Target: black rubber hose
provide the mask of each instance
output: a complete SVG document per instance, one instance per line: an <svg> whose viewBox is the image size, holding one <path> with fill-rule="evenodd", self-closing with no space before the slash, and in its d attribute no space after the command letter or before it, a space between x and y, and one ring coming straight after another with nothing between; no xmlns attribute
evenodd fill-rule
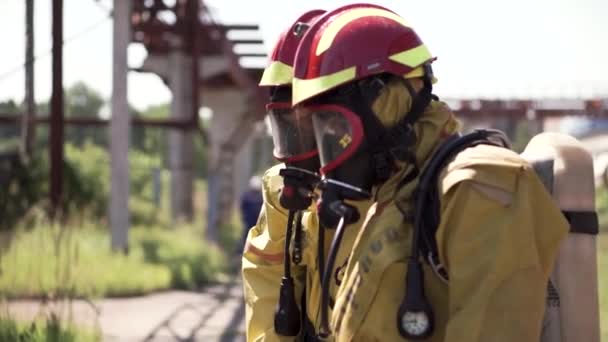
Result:
<svg viewBox="0 0 608 342"><path fill-rule="evenodd" d="M338 224L334 238L331 245L326 266L323 273L322 284L321 311L321 323L319 331L319 337L326 338L331 334L329 327L328 311L329 301L329 290L332 271L335 264L335 260L342 240L346 225L345 222L348 220L342 215Z"/></svg>

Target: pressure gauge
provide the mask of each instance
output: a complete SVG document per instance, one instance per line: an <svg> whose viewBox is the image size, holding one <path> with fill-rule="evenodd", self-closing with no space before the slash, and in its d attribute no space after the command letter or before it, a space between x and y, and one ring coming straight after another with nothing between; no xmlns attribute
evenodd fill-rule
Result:
<svg viewBox="0 0 608 342"><path fill-rule="evenodd" d="M424 337L428 335L431 328L431 321L429 317L425 312L420 311L418 312L406 312L401 318L401 330L411 337L414 338L418 337L419 338Z"/></svg>
<svg viewBox="0 0 608 342"><path fill-rule="evenodd" d="M409 340L420 340L428 338L433 334L434 326L434 319L433 310L426 298L424 294L422 266L417 260L412 258L408 262L408 267L406 279L406 293L397 313L397 325L400 335Z"/></svg>

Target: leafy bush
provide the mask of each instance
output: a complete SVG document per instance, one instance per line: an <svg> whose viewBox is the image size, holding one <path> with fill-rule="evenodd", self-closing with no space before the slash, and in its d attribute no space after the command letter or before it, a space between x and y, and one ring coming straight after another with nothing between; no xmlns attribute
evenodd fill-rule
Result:
<svg viewBox="0 0 608 342"><path fill-rule="evenodd" d="M18 152L5 152L0 155L0 190L0 231L11 227L36 203L42 198L42 194L47 192L48 184L44 180L45 175L44 170L44 161L41 159L33 159L28 163L24 163L19 157Z"/></svg>
<svg viewBox="0 0 608 342"><path fill-rule="evenodd" d="M65 181L73 181L74 186L79 188L67 187L66 192L73 196L67 200L78 206L80 211L83 207L92 208L96 218L106 216L110 187L110 158L107 150L91 143L87 142L81 149L67 144L66 156L69 166L68 170L73 173ZM129 153L130 191L132 200L145 202L154 205L153 170L160 165L160 159L132 149ZM138 225L137 214L133 223Z"/></svg>
<svg viewBox="0 0 608 342"><path fill-rule="evenodd" d="M218 250L205 244L202 239L202 232L197 233L192 227L184 226L172 230L152 229L138 229L131 235L142 250L145 262L153 264L159 264L168 268L171 274L171 287L181 289L193 289L198 288L212 280L224 267L223 257Z"/></svg>
<svg viewBox="0 0 608 342"><path fill-rule="evenodd" d="M223 257L218 249L205 244L201 233L188 226L180 227L170 231L152 227L138 227L131 230L129 254L125 255L111 252L109 234L101 225L88 222L61 227L40 221L31 229L18 228L14 233L10 246L0 260L0 295L8 298L23 297L82 297L139 295L162 289L176 288L191 289L196 288L214 279L225 266Z"/></svg>
<svg viewBox="0 0 608 342"><path fill-rule="evenodd" d="M110 176L109 167L110 163L107 151L87 141L81 149L77 147L69 144L65 146L65 157L66 161L64 169L64 201L68 207L66 213L80 212L83 208L87 208L94 217L98 218L106 215L107 211L108 196L110 188L109 180Z"/></svg>
<svg viewBox="0 0 608 342"><path fill-rule="evenodd" d="M107 150L90 142L86 142L81 148L68 143L65 148L65 160L63 170L64 182L62 204L62 212L67 217L84 213L96 219L106 218L110 188L110 160ZM46 154L36 155L28 163L21 161L16 153L0 155L0 187L9 190L0 192L0 212L5 214L0 216L0 229L10 229L31 208L36 204L47 200L49 188L49 162ZM167 221L161 221L155 203L153 170L158 168L161 162L159 157L151 156L137 150L132 150L129 155L131 204L135 209L133 215L133 224L143 224L166 223Z"/></svg>

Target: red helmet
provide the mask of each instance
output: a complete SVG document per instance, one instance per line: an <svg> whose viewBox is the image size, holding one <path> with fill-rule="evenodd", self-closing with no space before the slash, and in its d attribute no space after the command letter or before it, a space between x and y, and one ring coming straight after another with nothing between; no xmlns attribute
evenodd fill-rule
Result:
<svg viewBox="0 0 608 342"><path fill-rule="evenodd" d="M388 73L408 78L424 76L423 65L434 60L428 49L415 32L402 17L383 7L370 4L354 4L341 7L320 17L306 32L297 50L294 63L293 98L293 106L345 83L382 73Z"/></svg>
<svg viewBox="0 0 608 342"><path fill-rule="evenodd" d="M281 34L270 56L271 63L264 71L259 86L272 86L291 85L293 77L293 63L297 47L307 27L317 18L327 11L322 10L311 10L302 15L285 31Z"/></svg>
<svg viewBox="0 0 608 342"><path fill-rule="evenodd" d="M272 134L274 145L274 155L276 159L286 162L297 162L307 160L317 156L318 154L313 135L311 117L301 118L292 110L291 101L291 86L293 78L293 62L297 47L307 28L321 15L326 12L322 10L311 10L300 16L286 31L282 33L272 52L270 65L265 69L259 85L263 86L272 87L270 100L266 107L272 128Z"/></svg>

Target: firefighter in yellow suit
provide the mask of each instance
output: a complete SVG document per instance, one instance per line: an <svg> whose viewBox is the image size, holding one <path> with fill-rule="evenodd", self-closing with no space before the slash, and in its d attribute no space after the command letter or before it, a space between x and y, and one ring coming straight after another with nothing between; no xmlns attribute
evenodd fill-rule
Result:
<svg viewBox="0 0 608 342"><path fill-rule="evenodd" d="M291 111L291 83L293 76L292 64L298 42L306 28L326 11L313 10L303 14L280 36L271 55L271 62L264 72L259 85L270 89L270 100L267 108L272 125L275 158L283 162L267 170L262 178L264 203L257 224L249 230L242 260L242 270L246 307L246 329L247 341L293 341L295 337L279 335L274 329L273 321L279 297L279 285L284 274L284 251L288 210L280 205L280 198L284 185L283 177L278 172L288 164L318 172L319 162L313 137L294 137L290 142L282 132L292 132L296 128L288 126L296 122ZM319 258L319 233L323 234L324 243L323 254L327 254L333 233L329 230L320 230L315 208L313 204L303 214L301 220L303 228L303 253L301 262L297 264L291 262L290 267L293 273L298 305L305 316L298 338L309 339L315 336L319 321L320 275ZM335 283L331 288L333 295L337 290L336 284L340 283L349 253L345 247L338 257L339 263L335 268ZM344 239L344 246L352 244L356 235L357 229L353 229ZM362 211L367 210L370 202L356 203ZM306 298L305 304L299 299ZM309 118L307 125L312 125Z"/></svg>
<svg viewBox="0 0 608 342"><path fill-rule="evenodd" d="M295 269L297 288L306 287L307 314L317 332L335 341L400 341L417 338L427 341L539 341L547 282L560 242L568 232L568 224L533 170L519 155L501 147L483 144L468 148L456 155L443 169L437 181L439 220L435 235L437 260L422 263L425 301L432 310L433 329L428 330L429 317L414 311L403 310L413 262L415 232L412 223L420 178L436 150L458 131L458 124L447 105L430 96L432 77L429 65L433 60L425 45L402 18L385 8L368 4L345 6L321 16L308 29L300 42L294 67L293 102L297 118L311 117L321 163L320 171L329 186L323 186L318 214L310 211L304 215L305 250L302 264ZM244 257L243 272L247 310L248 341L295 340L274 334L272 323L283 265L282 256L285 234L286 214L276 199L282 183L272 168L264 177L264 209L257 226L250 231ZM330 297L335 299L328 323L318 318L323 310L318 277L308 267L316 267L318 221L332 221L330 204L340 202L361 218L347 226L330 274L340 275L337 281L328 282Z"/></svg>

